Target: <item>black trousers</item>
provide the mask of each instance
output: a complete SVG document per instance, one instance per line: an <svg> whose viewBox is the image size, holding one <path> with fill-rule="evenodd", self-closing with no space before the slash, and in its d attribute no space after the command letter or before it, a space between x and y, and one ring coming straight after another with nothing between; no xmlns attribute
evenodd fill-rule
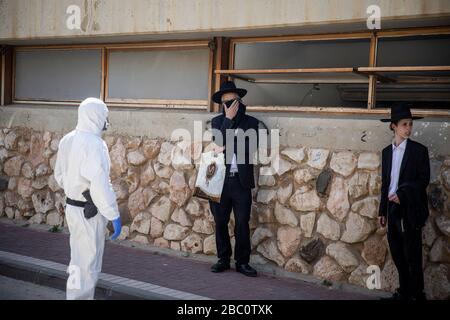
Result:
<svg viewBox="0 0 450 320"><path fill-rule="evenodd" d="M421 228L415 228L407 223L404 218L407 214L402 206L398 205L393 202L389 202L388 219L388 230L387 234L389 246L394 263L398 271L399 277L399 292L404 295L413 298L419 298L423 296L424 282L422 264L422 232Z"/></svg>
<svg viewBox="0 0 450 320"><path fill-rule="evenodd" d="M233 209L235 220L235 227L234 231L235 237L235 260L237 264L248 264L251 252L249 222L252 202L252 198L251 189L242 187L238 176L233 177L226 177L220 203L210 201L210 208L215 220L216 241L217 253L219 260L229 264L231 258L232 252L228 227L231 212Z"/></svg>

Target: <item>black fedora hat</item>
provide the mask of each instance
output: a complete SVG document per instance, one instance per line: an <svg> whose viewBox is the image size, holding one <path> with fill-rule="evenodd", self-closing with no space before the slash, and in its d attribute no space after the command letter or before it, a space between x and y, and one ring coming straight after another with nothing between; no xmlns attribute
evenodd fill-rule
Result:
<svg viewBox="0 0 450 320"><path fill-rule="evenodd" d="M414 119L412 120L422 119L423 117L412 116L410 109L411 104L402 102L403 103L397 103L391 106L391 118L389 119L379 119L383 122L396 122L402 119Z"/></svg>
<svg viewBox="0 0 450 320"><path fill-rule="evenodd" d="M247 94L247 90L242 88L236 88L236 87L233 81L226 81L221 85L220 90L213 94L212 99L215 103L221 104L222 103L221 98L223 94L232 92L238 94L241 98L245 96Z"/></svg>

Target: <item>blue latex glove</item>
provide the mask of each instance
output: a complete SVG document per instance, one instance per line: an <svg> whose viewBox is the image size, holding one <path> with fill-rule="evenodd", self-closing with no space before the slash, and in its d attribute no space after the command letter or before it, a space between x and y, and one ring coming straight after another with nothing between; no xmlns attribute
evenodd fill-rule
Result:
<svg viewBox="0 0 450 320"><path fill-rule="evenodd" d="M118 217L118 218L112 221L113 226L114 230L114 232L112 236L111 235L110 240L115 240L120 235L122 226L120 217Z"/></svg>

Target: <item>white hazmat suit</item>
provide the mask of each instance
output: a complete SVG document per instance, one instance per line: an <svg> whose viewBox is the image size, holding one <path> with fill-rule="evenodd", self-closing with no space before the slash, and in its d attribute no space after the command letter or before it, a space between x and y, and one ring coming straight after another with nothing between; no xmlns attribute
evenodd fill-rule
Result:
<svg viewBox="0 0 450 320"><path fill-rule="evenodd" d="M93 202L99 210L93 218L86 219L83 212L83 208L67 204L65 213L70 235L71 258L68 270L70 274L67 284L66 293L67 300L82 299L93 299L98 276L101 271L103 254L108 220L112 221L120 218L116 197L109 178L110 166L110 160L106 143L100 138L108 116L108 110L106 106L101 100L94 98L88 98L81 103L78 109L78 121L76 129L64 136L60 142L55 167L55 178L57 182L63 189L68 198L80 201L87 201L81 193L89 188Z"/></svg>

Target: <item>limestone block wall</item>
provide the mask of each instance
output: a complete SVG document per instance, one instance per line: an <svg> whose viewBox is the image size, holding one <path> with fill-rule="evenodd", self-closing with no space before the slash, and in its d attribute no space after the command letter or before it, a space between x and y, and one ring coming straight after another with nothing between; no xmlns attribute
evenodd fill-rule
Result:
<svg viewBox="0 0 450 320"><path fill-rule="evenodd" d="M340 281L366 287L368 265L378 265L381 271L381 285L383 290L392 291L398 286L398 275L389 253L385 230L377 224L377 217L381 180L380 153L284 146L281 150L279 172L273 176L258 175L250 224L252 249L251 263L271 265L293 272L308 274L331 281ZM185 158L198 158L202 151L202 144L176 144L166 140L132 136L106 135L105 139L109 148L111 161L111 178L117 197L124 226L120 238L135 241L143 244L208 255L215 255L214 221L207 201L192 196L197 172L196 166ZM53 179L53 170L61 134L22 127L0 129L0 215L13 219L24 219L32 223L64 226L65 195ZM450 155L432 159L432 181L429 187L429 203L432 213L423 231L424 268L426 292L429 298L450 299ZM234 221L232 217L229 229L234 244ZM265 167L257 167L256 173Z"/></svg>

